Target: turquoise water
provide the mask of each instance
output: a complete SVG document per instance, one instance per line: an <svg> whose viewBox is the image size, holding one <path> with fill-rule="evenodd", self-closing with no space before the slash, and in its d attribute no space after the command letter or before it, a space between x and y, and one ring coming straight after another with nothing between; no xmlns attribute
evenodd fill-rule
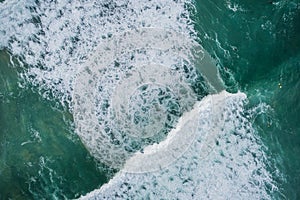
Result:
<svg viewBox="0 0 300 200"><path fill-rule="evenodd" d="M25 88L18 87L18 77L14 68L8 63L10 63L8 54L3 51L1 53L1 128L1 168L0 172L1 180L0 184L1 192L0 199L39 199L43 198L50 199L56 197L60 199L65 198L73 198L85 193L102 184L107 181L107 175L99 170L93 160L80 142L78 138L72 131L72 117L70 113L64 112L56 108L52 102L46 101L29 87ZM85 182L88 184L81 184Z"/></svg>
<svg viewBox="0 0 300 200"><path fill-rule="evenodd" d="M251 4L244 1L230 1L230 6L239 5L241 10L235 12L231 11L223 12L227 9L223 1L198 1L197 8L200 13L196 16L197 20L196 26L199 31L200 38L205 49L206 49L220 61L220 65L226 70L230 70L234 75L240 90L246 92L249 98L250 104L254 105L260 102L264 102L270 106L267 112L257 118L254 122L259 134L263 139L269 150L269 155L271 160L278 165L283 172L284 180L279 181L281 184L283 194L286 199L298 199L300 194L299 186L300 174L299 168L300 164L299 158L300 144L299 114L300 60L300 39L299 35L300 29L299 19L300 21L299 1L264 1L251 1Z"/></svg>
<svg viewBox="0 0 300 200"><path fill-rule="evenodd" d="M239 90L247 94L248 102L245 109L255 112L251 122L266 149L266 153L269 169L276 183L279 192L273 194L269 188L272 199L300 199L300 158L300 130L299 126L300 118L300 36L300 1L277 1L226 1L198 0L188 7L197 34L197 38L199 42L217 62L220 73L228 91L235 92ZM24 81L20 75L26 68L30 68L30 63L26 63L21 51L20 56L12 51L14 45L3 45L0 54L0 161L0 199L66 199L77 198L95 189L99 188L111 178L112 172L96 162L86 149L75 132L73 116L71 112L60 104L56 98L46 99L41 96L39 87L32 83ZM17 58L24 62L26 66L21 66ZM7 27L0 24L1 31ZM5 43L6 38L2 37L1 42ZM31 8L32 13L37 12Z"/></svg>

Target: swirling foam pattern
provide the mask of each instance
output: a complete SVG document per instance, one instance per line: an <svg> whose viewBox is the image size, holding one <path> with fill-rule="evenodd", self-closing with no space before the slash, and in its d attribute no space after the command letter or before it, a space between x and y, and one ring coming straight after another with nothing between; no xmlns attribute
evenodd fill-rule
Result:
<svg viewBox="0 0 300 200"><path fill-rule="evenodd" d="M52 99L54 97L63 104L65 104L72 108L72 100L71 98L74 85L75 76L82 66L94 53L99 45L110 37L121 33L125 31L137 29L145 27L155 27L166 28L176 32L180 32L185 38L189 37L190 33L194 33L188 13L185 6L191 3L189 1L157 0L147 1L125 0L105 0L101 1L89 0L61 1L44 1L22 0L20 1L5 1L0 7L1 22L0 33L0 48L6 47L15 55L19 56L21 61L27 64L25 72L21 74L22 78L34 85L38 87L39 91L45 98Z"/></svg>
<svg viewBox="0 0 300 200"><path fill-rule="evenodd" d="M82 199L197 199L271 199L266 188L271 188L276 189L270 174L266 169L263 149L258 140L254 135L251 123L244 115L244 111L243 106L247 96L242 93L232 94L224 92L214 95L209 95L195 105L194 109L184 114L177 126L176 129L170 132L167 139L159 144L150 146L145 150L146 154L137 154L130 158L124 167L131 169L141 167L147 168L148 160L157 161L157 156L153 156L152 152L159 151L164 152L165 147L169 141L184 139L184 135L189 133L191 130L196 132L194 140L184 154L165 168L151 173L127 173L123 171L119 172L109 183L81 198Z"/></svg>
<svg viewBox="0 0 300 200"><path fill-rule="evenodd" d="M142 152L144 147L154 143L158 143L164 139L171 128L175 126L178 119L183 113L191 110L197 99L204 95L192 89L192 85L203 80L194 67L194 60L203 57L202 48L192 40L185 39L182 35L173 31L154 28L146 28L127 32L115 38L111 38L98 49L92 58L77 76L74 92L74 113L77 132L88 149L99 160L116 169L122 169L124 163L134 153L138 151ZM152 170L149 164L144 170L155 171L177 159L189 145L194 137L194 131L191 130L182 142L185 145L174 146L166 150L165 154L158 156L171 159L160 160L165 162L163 163L152 160ZM137 173L141 171L136 168L131 168Z"/></svg>
<svg viewBox="0 0 300 200"><path fill-rule="evenodd" d="M49 99L55 98L63 104L67 104L74 116L78 133L86 146L94 156L108 165L121 171L107 184L82 198L95 199L257 199L270 199L267 188L275 187L265 164L265 156L262 145L256 137L250 121L244 116L243 103L246 97L241 93L234 95L226 93L203 97L206 90L199 72L203 74L206 82L220 92L222 87L216 74L216 69L209 56L194 41L195 32L185 5L191 5L191 1L155 0L149 1L121 0L115 1L111 0L97 1L91 0L57 1L12 0L2 3L0 9L0 47L9 49L12 54L18 56L26 66L20 76L38 88L41 95Z"/></svg>

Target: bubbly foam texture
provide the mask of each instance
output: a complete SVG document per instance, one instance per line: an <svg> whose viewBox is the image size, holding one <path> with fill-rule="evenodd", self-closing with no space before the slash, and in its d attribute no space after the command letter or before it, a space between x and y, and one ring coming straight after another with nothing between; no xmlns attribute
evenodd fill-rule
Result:
<svg viewBox="0 0 300 200"><path fill-rule="evenodd" d="M104 40L127 30L132 30L143 27L160 27L179 32L188 38L193 31L188 14L184 7L187 2L170 0L164 1L159 0L147 1L121 0L115 1L111 0L97 1L90 0L86 1L81 0L73 1L49 1L41 2L40 1L6 1L1 5L0 12L0 20L1 24L0 31L0 48L7 47L13 54L21 57L21 60L30 65L22 75L22 77L38 87L45 98L54 96L63 103L72 104L71 98L73 87L74 76L81 67L94 53L98 45Z"/></svg>
<svg viewBox="0 0 300 200"><path fill-rule="evenodd" d="M266 158L263 149L255 135L248 119L245 116L243 105L246 97L243 93L231 94L224 92L219 94L206 97L196 105L194 109L186 114L185 118L190 118L197 130L196 139L186 152L181 157L166 168L156 172L136 174L132 173L120 172L107 184L81 198L82 199L188 199L271 199L267 191L271 188L276 189L270 174L266 169ZM183 133L179 131L175 131L175 135ZM179 129L185 130L184 124L183 126Z"/></svg>
<svg viewBox="0 0 300 200"><path fill-rule="evenodd" d="M84 197L93 199L193 199L247 199L269 198L266 187L272 187L272 179L265 166L265 156L249 122L243 115L243 101L246 97L241 93L234 95L223 93L202 98L208 90L193 65L196 56L202 57L206 54L193 40L194 31L185 6L189 1L156 0L148 1L122 0L114 1L110 0L98 1L89 0L65 1L44 1L5 1L0 8L0 48L7 48L25 64L21 77L36 86L44 97L52 100L53 96L63 104L67 104L74 115L77 132L86 146L94 156L112 167L119 169L124 165L120 172L107 184ZM208 70L206 79L213 86L215 70Z"/></svg>
<svg viewBox="0 0 300 200"><path fill-rule="evenodd" d="M103 44L99 48L83 70L77 75L74 90L74 118L77 125L77 132L86 146L97 159L115 169L122 169L124 162L137 151L141 151L149 144L158 143L164 139L171 128L175 126L178 118L185 112L191 110L197 99L206 95L192 90L192 84L201 83L201 78L192 64L195 57L203 54L201 47L192 40L185 40L183 35L166 30L155 28L144 28L125 33L115 38L113 37ZM170 162L182 154L182 148L173 148L167 150L165 156L172 154ZM150 171L158 169L154 167Z"/></svg>

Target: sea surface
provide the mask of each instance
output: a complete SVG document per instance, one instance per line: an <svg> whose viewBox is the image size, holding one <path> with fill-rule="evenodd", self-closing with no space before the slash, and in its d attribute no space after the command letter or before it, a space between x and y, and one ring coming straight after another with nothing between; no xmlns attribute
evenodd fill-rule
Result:
<svg viewBox="0 0 300 200"><path fill-rule="evenodd" d="M146 1L124 0L77 0L73 1L1 0L0 5L0 199L230 199L300 199L300 18L300 0L295 0L181 0L152 0Z"/></svg>

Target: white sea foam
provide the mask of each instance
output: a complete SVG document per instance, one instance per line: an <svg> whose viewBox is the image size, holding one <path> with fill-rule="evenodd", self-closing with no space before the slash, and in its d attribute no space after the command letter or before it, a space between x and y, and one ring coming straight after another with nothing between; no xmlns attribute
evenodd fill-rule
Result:
<svg viewBox="0 0 300 200"><path fill-rule="evenodd" d="M269 198L266 187L272 186L272 179L265 166L265 155L249 121L243 115L243 102L246 97L242 92L234 95L224 92L206 97L197 103L203 93L195 91L194 84L201 80L200 72L212 90L220 92L222 85L210 57L193 39L194 30L189 18L189 13L184 7L191 2L166 0L138 1L131 0L105 1L82 0L72 1L27 1L5 1L0 8L0 48L7 48L23 62L28 64L20 76L39 88L42 95L47 98L54 97L62 103L69 105L76 121L77 132L87 147L95 157L118 169L125 164L124 168L107 184L83 198L94 199L155 199L159 198L172 199L246 199ZM150 121L138 121L134 125L133 115ZM128 137L143 140L132 144ZM159 106L159 93L165 99ZM175 107L172 112L166 108L171 104ZM113 47L110 55L105 47ZM112 136L112 128L116 134L108 140L107 135ZM203 87L207 91L202 81L197 88ZM107 59L99 59L99 55L105 55ZM115 142L118 147L111 147L111 142ZM108 135L95 133L106 131ZM167 123L169 129L162 130ZM111 111L105 108L113 105ZM145 113L139 113L143 108ZM170 133L164 131L173 129ZM213 67L207 70L206 66ZM169 116L164 115L169 112Z"/></svg>
<svg viewBox="0 0 300 200"><path fill-rule="evenodd" d="M231 2L232 1L228 1L226 2L227 4L227 8L233 11L234 12L240 11L244 12L245 11L239 4Z"/></svg>
<svg viewBox="0 0 300 200"><path fill-rule="evenodd" d="M6 47L15 55L19 55L25 63L31 66L23 73L22 77L40 88L45 97L50 97L51 93L63 102L67 102L71 104L70 98L73 88L73 83L74 77L83 64L95 51L98 45L102 43L106 38L116 35L125 31L143 27L157 27L170 29L180 33L188 37L193 30L191 27L188 12L183 8L186 2L169 0L165 1L158 0L148 1L120 0L116 1L110 0L98 1L88 0L90 1L79 0L75 1L47 1L43 2L35 1L5 1L0 8L0 47Z"/></svg>
<svg viewBox="0 0 300 200"><path fill-rule="evenodd" d="M113 37L99 48L83 70L77 75L73 98L74 102L74 118L77 125L77 132L86 146L95 157L114 168L121 169L124 163L135 151L142 151L145 145L161 142L169 130L166 126L174 126L179 116L192 108L198 97L204 94L197 94L192 88L192 84L198 82L200 77L193 65L196 55L203 57L202 48L190 39L185 40L183 35L166 30L155 28L145 28L123 33L117 37ZM179 149L172 151L174 159L182 153Z"/></svg>
<svg viewBox="0 0 300 200"><path fill-rule="evenodd" d="M271 175L266 169L264 151L254 133L250 123L245 116L243 105L246 98L244 93L230 94L226 92L206 97L196 105L194 109L185 115L184 118L188 118L192 121L176 128L173 138L178 134L183 134L191 129L187 127L190 123L197 129L196 134L196 139L185 153L181 157L166 168L155 172L147 173L134 173L120 172L107 184L81 198L82 199L189 199L270 199L267 189L270 188L277 189L273 184ZM128 162L140 159L139 154L136 154ZM139 161L147 160L146 157ZM150 154L149 159L152 159Z"/></svg>

